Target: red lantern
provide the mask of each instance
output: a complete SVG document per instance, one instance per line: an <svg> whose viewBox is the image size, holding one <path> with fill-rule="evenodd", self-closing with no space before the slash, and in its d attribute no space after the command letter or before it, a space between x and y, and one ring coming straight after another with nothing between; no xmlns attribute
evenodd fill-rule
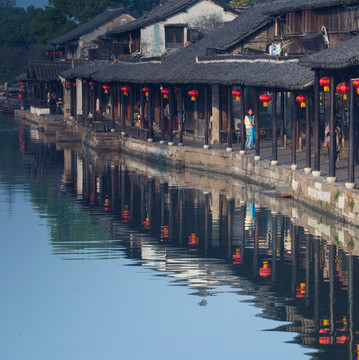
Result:
<svg viewBox="0 0 359 360"><path fill-rule="evenodd" d="M164 96L162 97L166 99L168 98L169 90L170 89L164 88L161 89L161 94Z"/></svg>
<svg viewBox="0 0 359 360"><path fill-rule="evenodd" d="M240 100L241 92L239 89L234 90L232 91L232 95L236 97L234 98L238 101Z"/></svg>
<svg viewBox="0 0 359 360"><path fill-rule="evenodd" d="M85 80L83 80L83 83L86 84L88 82Z"/></svg>
<svg viewBox="0 0 359 360"><path fill-rule="evenodd" d="M92 91L93 88L93 82L91 81L88 83L91 88Z"/></svg>
<svg viewBox="0 0 359 360"><path fill-rule="evenodd" d="M146 98L148 98L149 92L149 88L148 87L144 87L142 90L145 94Z"/></svg>
<svg viewBox="0 0 359 360"><path fill-rule="evenodd" d="M188 94L191 98L191 101L195 101L199 94L200 93L196 90L190 90L188 93Z"/></svg>
<svg viewBox="0 0 359 360"><path fill-rule="evenodd" d="M268 262L267 261L263 261L263 266L264 267L260 268L260 276L263 277L269 277L271 274L271 269L268 265Z"/></svg>
<svg viewBox="0 0 359 360"><path fill-rule="evenodd" d="M65 85L67 86L65 87L70 87L71 86L71 82L70 81L66 81Z"/></svg>
<svg viewBox="0 0 359 360"><path fill-rule="evenodd" d="M46 51L46 55L49 55L49 51Z"/></svg>
<svg viewBox="0 0 359 360"><path fill-rule="evenodd" d="M123 92L125 96L128 96L129 90L130 92L130 87L128 86L123 86L122 88L121 86L121 91Z"/></svg>
<svg viewBox="0 0 359 360"><path fill-rule="evenodd" d="M102 87L105 93L106 94L107 94L111 87L108 85L103 85Z"/></svg>
<svg viewBox="0 0 359 360"><path fill-rule="evenodd" d="M298 95L296 98L296 100L299 104L300 102L300 106L303 108L306 107L306 96L304 95Z"/></svg>
<svg viewBox="0 0 359 360"><path fill-rule="evenodd" d="M353 79L353 85L356 89L357 94L359 94L359 79L355 79L354 81Z"/></svg>
<svg viewBox="0 0 359 360"><path fill-rule="evenodd" d="M74 82L73 85L75 88L77 86L76 82Z"/></svg>
<svg viewBox="0 0 359 360"><path fill-rule="evenodd" d="M336 88L336 92L343 95L343 99L346 100L347 100L347 95L349 92L349 87L348 83L342 82L343 83L339 83Z"/></svg>
<svg viewBox="0 0 359 360"><path fill-rule="evenodd" d="M268 94L263 94L259 96L259 99L262 103L263 101L263 107L268 107L268 102L272 101L271 100L271 96Z"/></svg>
<svg viewBox="0 0 359 360"><path fill-rule="evenodd" d="M330 78L328 77L324 77L319 80L319 84L324 87L324 92L329 92L330 80Z"/></svg>

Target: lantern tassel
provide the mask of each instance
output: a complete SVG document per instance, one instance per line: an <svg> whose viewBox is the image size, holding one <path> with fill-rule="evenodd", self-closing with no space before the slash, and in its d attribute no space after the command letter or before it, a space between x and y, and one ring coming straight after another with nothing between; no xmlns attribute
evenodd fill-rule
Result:
<svg viewBox="0 0 359 360"><path fill-rule="evenodd" d="M263 107L268 107L268 102L263 102Z"/></svg>
<svg viewBox="0 0 359 360"><path fill-rule="evenodd" d="M346 100L347 100L347 94L343 94L343 99Z"/></svg>
<svg viewBox="0 0 359 360"><path fill-rule="evenodd" d="M329 92L329 86L324 86L324 92Z"/></svg>
<svg viewBox="0 0 359 360"><path fill-rule="evenodd" d="M240 99L240 97L238 96L236 96L236 101L239 101Z"/></svg>
<svg viewBox="0 0 359 360"><path fill-rule="evenodd" d="M305 108L306 107L306 103L304 102L301 103L301 108Z"/></svg>

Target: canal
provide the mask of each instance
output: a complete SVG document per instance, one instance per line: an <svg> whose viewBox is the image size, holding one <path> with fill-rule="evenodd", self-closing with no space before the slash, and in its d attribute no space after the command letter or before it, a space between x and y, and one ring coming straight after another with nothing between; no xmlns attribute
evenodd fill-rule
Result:
<svg viewBox="0 0 359 360"><path fill-rule="evenodd" d="M359 272L356 251L357 232L311 211L288 199L276 199L270 190L229 177L163 168L129 157L97 154L79 145L56 144L53 134L45 134L25 123L0 115L0 239L1 337L0 358L8 360L81 359L217 359L242 358L267 359L359 359ZM344 244L338 236L330 237L330 228L343 226L343 237L350 235L350 241Z"/></svg>

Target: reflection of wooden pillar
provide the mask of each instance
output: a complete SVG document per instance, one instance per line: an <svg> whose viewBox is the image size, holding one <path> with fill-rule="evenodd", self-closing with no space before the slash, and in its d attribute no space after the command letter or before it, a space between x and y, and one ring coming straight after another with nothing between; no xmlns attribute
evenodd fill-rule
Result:
<svg viewBox="0 0 359 360"><path fill-rule="evenodd" d="M165 193L164 184L161 180L160 185L160 192L161 212L160 221L161 231L163 228L164 225L165 227Z"/></svg>
<svg viewBox="0 0 359 360"><path fill-rule="evenodd" d="M145 224L144 223L146 219L145 202L145 192L144 185L142 184L140 184L140 195L141 199L140 203L141 209L140 207L141 213L141 224Z"/></svg>
<svg viewBox="0 0 359 360"><path fill-rule="evenodd" d="M335 79L333 71L330 76L330 129L329 152L329 177L335 177L335 165L336 152L335 129L336 122L335 115Z"/></svg>
<svg viewBox="0 0 359 360"><path fill-rule="evenodd" d="M335 331L335 275L335 260L336 246L330 243L329 248L329 309L330 321L331 339L331 343L334 339Z"/></svg>
<svg viewBox="0 0 359 360"><path fill-rule="evenodd" d="M246 204L247 203L243 202L240 207L241 217L241 261L243 264L245 260L246 238L245 226L246 208Z"/></svg>
<svg viewBox="0 0 359 360"><path fill-rule="evenodd" d="M121 110L122 122L122 130L124 134L126 131L126 106L125 101L126 95L125 97L123 91L121 91L121 104L122 112Z"/></svg>
<svg viewBox="0 0 359 360"><path fill-rule="evenodd" d="M172 187L169 187L168 192L169 211L169 240L172 241L174 230L174 200L173 198L174 196Z"/></svg>
<svg viewBox="0 0 359 360"><path fill-rule="evenodd" d="M272 161L277 161L277 92L273 90L272 95Z"/></svg>
<svg viewBox="0 0 359 360"><path fill-rule="evenodd" d="M205 218L205 222L204 227L205 225L204 234L204 250L206 255L208 252L209 233L209 195L206 191L204 194L204 202Z"/></svg>
<svg viewBox="0 0 359 360"><path fill-rule="evenodd" d="M130 212L130 220L134 220L133 214L134 212L134 186L135 186L132 180L130 178L130 204L129 208Z"/></svg>
<svg viewBox="0 0 359 360"><path fill-rule="evenodd" d="M254 225L255 227L254 240L254 244L253 263L253 270L254 276L257 276L259 272L259 212L257 212L257 207L256 209L256 220Z"/></svg>
<svg viewBox="0 0 359 360"><path fill-rule="evenodd" d="M275 282L277 281L277 233L277 229L278 213L274 212L272 212L272 281Z"/></svg>
<svg viewBox="0 0 359 360"><path fill-rule="evenodd" d="M227 91L227 146L228 148L232 148L232 109L233 103L232 90L230 86L228 86Z"/></svg>
<svg viewBox="0 0 359 360"><path fill-rule="evenodd" d="M310 233L306 231L305 234L306 243L305 252L306 260L305 264L306 276L306 298L308 302L310 297L311 291L311 262L312 244L311 237Z"/></svg>
<svg viewBox="0 0 359 360"><path fill-rule="evenodd" d="M319 87L319 75L318 71L315 71L314 86L314 99L313 104L314 122L313 126L314 152L314 159L313 170L316 171L320 171L320 137L319 132L320 114L320 110Z"/></svg>
<svg viewBox="0 0 359 360"><path fill-rule="evenodd" d="M297 251L297 228L292 222L291 240L292 240L291 244L292 262L292 294L295 295L296 293L297 272L297 256L298 258Z"/></svg>
<svg viewBox="0 0 359 360"><path fill-rule="evenodd" d="M231 198L227 200L227 245L227 254L228 258L231 258L232 248L232 226L233 206L233 199Z"/></svg>
<svg viewBox="0 0 359 360"><path fill-rule="evenodd" d="M148 179L148 210L149 226L149 230L151 230L152 226L152 222L153 218L152 213L152 203L153 193L152 180L150 179Z"/></svg>
<svg viewBox="0 0 359 360"><path fill-rule="evenodd" d="M318 240L314 240L314 318L315 332L317 333L319 332L320 324L320 241Z"/></svg>
<svg viewBox="0 0 359 360"><path fill-rule="evenodd" d="M179 240L178 242L180 246L183 244L183 227L184 223L183 219L184 213L184 193L183 195L184 188L181 190L179 187L179 207L180 205L179 212Z"/></svg>

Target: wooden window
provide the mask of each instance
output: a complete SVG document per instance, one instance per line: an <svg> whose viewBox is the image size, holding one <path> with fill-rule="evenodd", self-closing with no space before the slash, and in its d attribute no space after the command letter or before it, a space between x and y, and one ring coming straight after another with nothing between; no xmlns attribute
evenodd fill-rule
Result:
<svg viewBox="0 0 359 360"><path fill-rule="evenodd" d="M183 48L184 46L184 27L174 26L166 26L165 29L165 34L166 48Z"/></svg>

